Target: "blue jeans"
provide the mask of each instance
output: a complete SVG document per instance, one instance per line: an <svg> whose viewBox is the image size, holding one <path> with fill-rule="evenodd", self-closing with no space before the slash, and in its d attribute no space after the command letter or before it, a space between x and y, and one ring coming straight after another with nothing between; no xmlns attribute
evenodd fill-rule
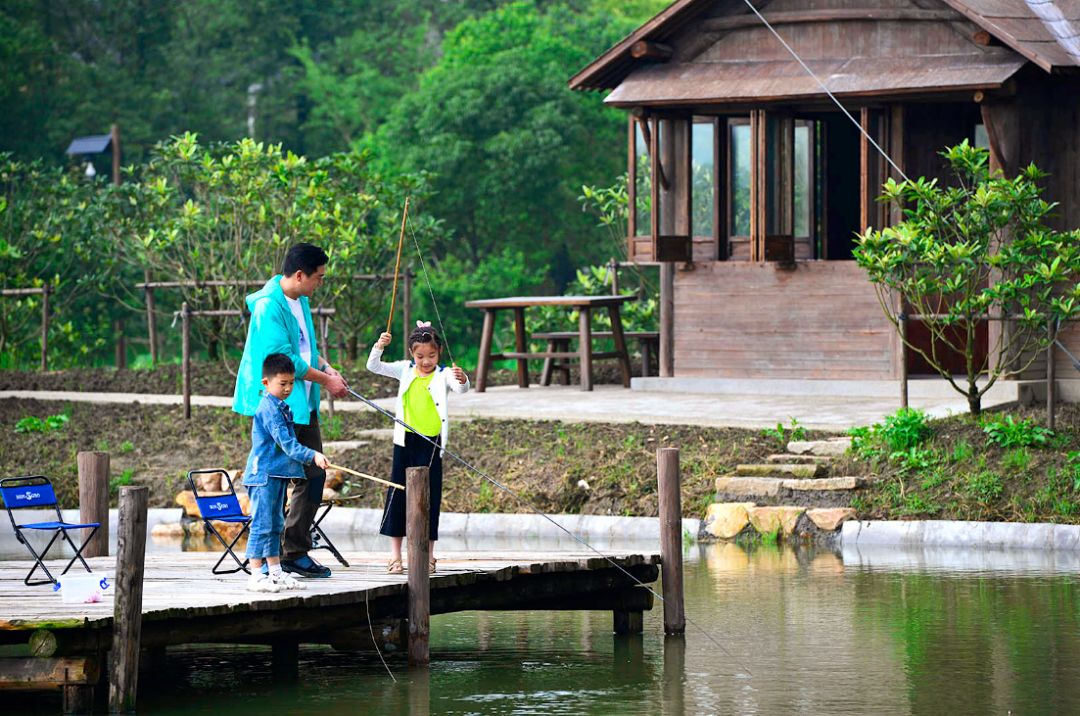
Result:
<svg viewBox="0 0 1080 716"><path fill-rule="evenodd" d="M284 529L284 504L288 479L269 477L264 486L249 486L247 490L251 501L252 517L246 555L250 559L262 559L268 557L279 557L281 550L281 536Z"/></svg>

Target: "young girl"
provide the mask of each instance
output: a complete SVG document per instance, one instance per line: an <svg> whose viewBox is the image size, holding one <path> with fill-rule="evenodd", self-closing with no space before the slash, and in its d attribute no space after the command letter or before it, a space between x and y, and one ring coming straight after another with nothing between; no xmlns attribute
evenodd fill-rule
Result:
<svg viewBox="0 0 1080 716"><path fill-rule="evenodd" d="M469 379L462 369L456 366L449 369L438 364L444 342L429 323L419 321L407 340L410 359L389 363L381 362L382 353L392 340L391 333L383 333L371 349L366 367L371 371L400 381L396 404L396 417L414 428L416 433L395 422L392 482L405 485L407 467L430 466L430 531L431 549L430 570L434 573L436 566L434 552L438 531L442 489L442 450L447 446L448 426L447 406L448 390L463 394L469 390ZM401 553L406 521L404 491L391 487L387 492L381 534L391 537L391 556L387 571L398 575L404 571ZM437 443L439 449L423 438L420 434Z"/></svg>

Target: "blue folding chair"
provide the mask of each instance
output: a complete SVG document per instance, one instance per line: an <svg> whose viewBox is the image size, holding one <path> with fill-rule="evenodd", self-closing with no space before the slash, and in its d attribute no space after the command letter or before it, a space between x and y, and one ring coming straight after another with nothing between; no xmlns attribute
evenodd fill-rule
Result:
<svg viewBox="0 0 1080 716"><path fill-rule="evenodd" d="M35 564L23 581L28 586L56 583L55 579L42 561L57 539L62 538L76 552L61 574L66 574L74 563L79 560L88 573L92 571L82 556L82 551L98 530L100 523L76 524L65 522L59 508L51 481L43 476L6 477L0 481L0 493L17 539L21 543L25 545L35 559ZM55 510L57 519L52 521L18 524L13 514L15 510L29 508L46 508L52 506ZM44 550L39 554L23 534L23 530L52 531L52 536ZM67 531L74 529L91 529L90 533L77 548ZM39 567L48 579L31 581L31 577Z"/></svg>
<svg viewBox="0 0 1080 716"><path fill-rule="evenodd" d="M231 574L242 571L249 573L247 558L241 561L232 549L248 531L252 518L244 514L231 481L227 480L229 487L228 494L206 496L200 495L194 476L202 474L219 474L228 478L228 473L222 469L201 469L188 472L188 480L207 531L215 536L226 550L212 569L213 574ZM240 523L244 526L232 541L228 542L213 525L212 521ZM227 556L231 556L238 567L232 569L219 569Z"/></svg>

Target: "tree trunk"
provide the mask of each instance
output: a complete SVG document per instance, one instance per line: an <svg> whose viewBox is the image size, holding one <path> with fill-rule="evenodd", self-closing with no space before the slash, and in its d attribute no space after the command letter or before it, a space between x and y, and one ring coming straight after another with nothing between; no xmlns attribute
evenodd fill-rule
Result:
<svg viewBox="0 0 1080 716"><path fill-rule="evenodd" d="M356 335L352 335L349 339L347 347L347 355L350 362L354 364L357 359L358 345L358 339Z"/></svg>
<svg viewBox="0 0 1080 716"><path fill-rule="evenodd" d="M969 411L971 415L976 416L981 415L981 396L976 385L970 382L968 395Z"/></svg>

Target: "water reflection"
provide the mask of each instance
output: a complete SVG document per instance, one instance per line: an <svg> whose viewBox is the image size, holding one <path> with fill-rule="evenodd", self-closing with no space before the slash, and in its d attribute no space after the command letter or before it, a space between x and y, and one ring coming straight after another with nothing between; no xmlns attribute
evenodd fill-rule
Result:
<svg viewBox="0 0 1080 716"><path fill-rule="evenodd" d="M896 549L833 551L724 544L691 548L686 555L687 614L721 643L719 648L690 624L685 637L663 637L661 608L646 615L644 636L613 636L610 612L467 613L433 618L431 669L409 670L401 653L387 656L398 683L393 683L374 655L303 647L297 683L275 680L268 648L187 648L168 651L166 670L170 678L142 691L142 710L148 713L200 714L211 699L217 711L241 715L269 712L291 714L798 714L1080 714L1080 596L1071 557L1058 554ZM55 713L57 705L21 697L14 712Z"/></svg>

